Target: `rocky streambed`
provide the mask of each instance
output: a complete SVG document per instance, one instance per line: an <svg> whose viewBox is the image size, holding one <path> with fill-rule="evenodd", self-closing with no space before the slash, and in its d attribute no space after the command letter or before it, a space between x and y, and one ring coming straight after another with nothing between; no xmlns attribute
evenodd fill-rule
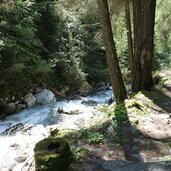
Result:
<svg viewBox="0 0 171 171"><path fill-rule="evenodd" d="M3 120L0 121L0 148L1 146L0 155L0 171L8 171L10 170L15 171L19 171L26 170L34 159L34 155L33 150L36 143L45 138L48 137L52 128L69 129L78 129L88 127L94 124L99 122L100 120L104 121L107 116L103 113L98 111L98 105L104 104L108 103L108 99L112 96L112 90L103 90L105 91L100 91L90 96L82 97L78 100L64 100L55 102L48 105L37 105L30 108L25 109L22 111L13 115L7 117ZM63 111L61 113L59 109Z"/></svg>

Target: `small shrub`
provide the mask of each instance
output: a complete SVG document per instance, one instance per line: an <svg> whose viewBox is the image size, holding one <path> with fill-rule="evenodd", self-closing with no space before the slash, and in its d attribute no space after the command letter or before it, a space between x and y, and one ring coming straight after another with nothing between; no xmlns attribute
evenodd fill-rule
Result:
<svg viewBox="0 0 171 171"><path fill-rule="evenodd" d="M89 143L93 143L98 144L103 142L104 136L103 134L96 132L88 132L87 142Z"/></svg>

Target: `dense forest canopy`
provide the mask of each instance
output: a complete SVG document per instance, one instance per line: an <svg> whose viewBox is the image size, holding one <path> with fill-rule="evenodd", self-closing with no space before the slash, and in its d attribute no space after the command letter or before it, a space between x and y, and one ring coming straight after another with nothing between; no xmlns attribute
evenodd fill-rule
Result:
<svg viewBox="0 0 171 171"><path fill-rule="evenodd" d="M1 101L7 101L21 99L27 92L36 87L49 87L59 91L64 89L66 93L72 91L82 91L87 90L98 84L106 84L110 82L106 61L105 53L100 24L100 17L98 7L96 1L92 0L83 0L79 1L73 0L61 1L50 0L52 1L40 0L18 0L14 1L1 1L0 8L0 60L0 86L1 92L0 97ZM170 0L157 0L155 26L155 64L152 70L163 69L170 66L170 45L171 41L170 26ZM110 0L109 2L111 23L116 45L117 52L122 73L125 81L129 83L131 79L130 72L130 68L128 64L128 58L127 31L124 7L124 1L118 1ZM130 9L132 19L132 8Z"/></svg>

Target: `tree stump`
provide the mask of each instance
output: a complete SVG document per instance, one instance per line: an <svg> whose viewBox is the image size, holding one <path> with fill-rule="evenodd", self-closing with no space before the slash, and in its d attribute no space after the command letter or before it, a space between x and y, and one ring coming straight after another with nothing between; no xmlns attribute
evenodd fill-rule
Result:
<svg viewBox="0 0 171 171"><path fill-rule="evenodd" d="M69 166L72 161L73 157L72 153L70 150L69 144L68 141L62 138L47 138L43 140L36 144L34 151L35 153L34 158L35 156L35 170L38 171L65 171Z"/></svg>

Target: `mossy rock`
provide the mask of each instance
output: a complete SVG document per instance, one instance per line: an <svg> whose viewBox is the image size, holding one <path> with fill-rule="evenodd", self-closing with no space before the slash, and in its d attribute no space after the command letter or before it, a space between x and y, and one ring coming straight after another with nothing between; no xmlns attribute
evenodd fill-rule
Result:
<svg viewBox="0 0 171 171"><path fill-rule="evenodd" d="M73 157L72 153L70 150L69 144L67 140L62 138L48 138L46 139L45 139L36 144L34 151L35 153L34 158L35 156L35 162L36 166L35 170L38 171L66 171L72 161Z"/></svg>

